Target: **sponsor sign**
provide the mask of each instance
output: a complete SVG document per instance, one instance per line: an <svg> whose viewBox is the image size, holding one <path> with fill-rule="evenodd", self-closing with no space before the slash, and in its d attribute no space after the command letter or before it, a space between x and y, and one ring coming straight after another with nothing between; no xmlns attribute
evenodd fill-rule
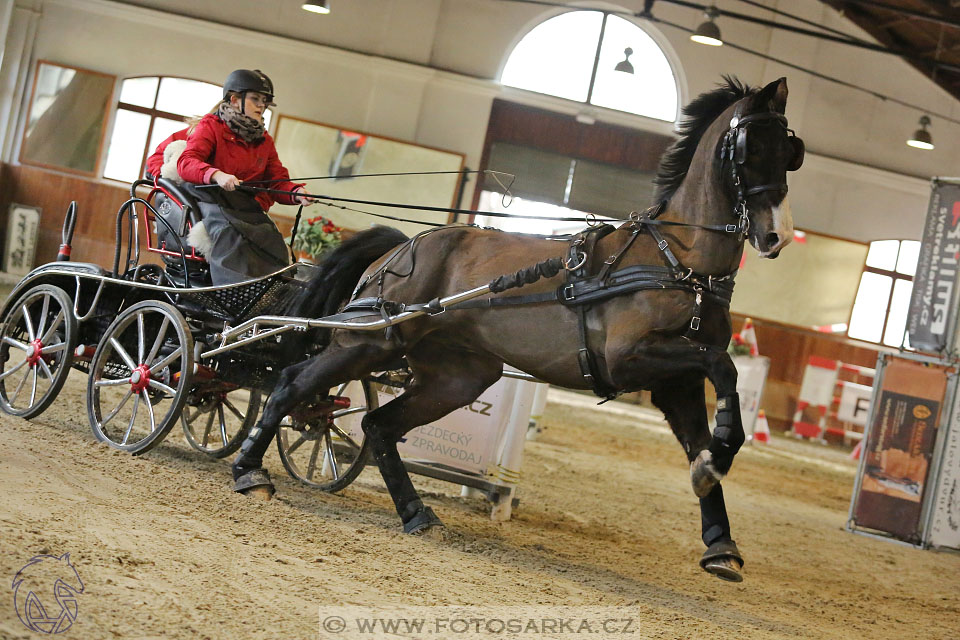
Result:
<svg viewBox="0 0 960 640"><path fill-rule="evenodd" d="M922 530L920 519L941 411L947 387L947 369L937 366L926 366L920 363L892 357L876 384L880 384L877 405L874 409L863 451L862 477L853 512L854 521L859 526L886 532L908 542L920 543Z"/></svg>
<svg viewBox="0 0 960 640"><path fill-rule="evenodd" d="M940 468L935 492L933 496L931 524L926 543L931 546L960 549L960 392L954 395L954 403L949 426L940 460Z"/></svg>
<svg viewBox="0 0 960 640"><path fill-rule="evenodd" d="M760 408L760 404L770 364L769 358L762 356L733 356L733 360L738 372L737 391L740 402L741 418L746 436L751 436L754 432L756 419Z"/></svg>
<svg viewBox="0 0 960 640"><path fill-rule="evenodd" d="M908 331L911 346L924 351L943 352L955 347L951 330L955 323L957 307L958 263L960 259L960 184L934 180L914 281L908 317Z"/></svg>
<svg viewBox="0 0 960 640"><path fill-rule="evenodd" d="M486 475L502 456L500 450L505 433L512 419L522 421L521 435L526 431L536 385L530 382L504 377L485 391L476 401L451 413L435 422L415 428L407 433L398 445L398 451L405 460L437 463L456 470ZM402 393L402 389L378 385L379 402L381 406ZM526 415L516 415L514 408L516 403L524 404ZM524 442L521 437L519 447Z"/></svg>
<svg viewBox="0 0 960 640"><path fill-rule="evenodd" d="M866 426L872 392L872 387L865 385L850 382L842 381L841 386L840 400L837 411L837 419L864 427Z"/></svg>
<svg viewBox="0 0 960 640"><path fill-rule="evenodd" d="M40 215L40 208L16 204L12 204L9 211L4 258L4 271L16 275L26 275L32 268L35 255Z"/></svg>

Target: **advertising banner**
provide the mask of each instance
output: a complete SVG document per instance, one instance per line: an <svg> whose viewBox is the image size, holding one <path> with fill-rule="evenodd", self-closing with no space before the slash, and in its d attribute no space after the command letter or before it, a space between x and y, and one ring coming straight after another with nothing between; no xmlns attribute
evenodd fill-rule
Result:
<svg viewBox="0 0 960 640"><path fill-rule="evenodd" d="M932 518L926 544L930 546L960 549L960 392L954 396L951 418L940 460L940 467L932 505Z"/></svg>
<svg viewBox="0 0 960 640"><path fill-rule="evenodd" d="M889 533L905 541L919 543L922 535L921 512L948 380L948 372L945 368L892 357L877 382L880 386L863 452L863 473L853 512L854 521L859 526Z"/></svg>
<svg viewBox="0 0 960 640"><path fill-rule="evenodd" d="M943 352L955 347L951 329L955 323L958 270L958 257L960 253L960 184L936 179L932 182L932 191L916 270L908 315L908 332L911 346L924 351Z"/></svg>
<svg viewBox="0 0 960 640"><path fill-rule="evenodd" d="M439 463L452 469L486 475L497 462L501 453L499 448L511 418L522 421L519 447L523 443L536 387L535 383L504 377L485 391L474 403L459 409L433 423L415 428L406 434L397 447L404 460ZM380 387L379 393L381 406L395 397L401 390L389 387ZM525 408L525 415L516 415L514 408L518 402Z"/></svg>
<svg viewBox="0 0 960 640"><path fill-rule="evenodd" d="M737 389L740 402L741 418L745 433L748 437L753 435L770 364L769 358L762 356L733 356L733 360L738 372Z"/></svg>

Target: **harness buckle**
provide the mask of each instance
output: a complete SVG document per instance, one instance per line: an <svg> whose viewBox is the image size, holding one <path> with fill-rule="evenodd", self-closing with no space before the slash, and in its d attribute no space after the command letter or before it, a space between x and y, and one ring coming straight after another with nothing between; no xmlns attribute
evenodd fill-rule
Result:
<svg viewBox="0 0 960 640"><path fill-rule="evenodd" d="M698 316L692 316L690 324L690 329L694 331L698 331L700 326L701 318Z"/></svg>
<svg viewBox="0 0 960 640"><path fill-rule="evenodd" d="M727 224L725 227L725 232L728 233L733 233L738 232L739 228L739 225L735 224Z"/></svg>
<svg viewBox="0 0 960 640"><path fill-rule="evenodd" d="M574 286L573 282L563 287L561 291L561 294L564 301L571 301L575 299Z"/></svg>
<svg viewBox="0 0 960 640"><path fill-rule="evenodd" d="M657 245L659 250L663 251L667 249L668 245L667 241L665 239L661 239L658 243Z"/></svg>
<svg viewBox="0 0 960 640"><path fill-rule="evenodd" d="M604 264L611 265L613 265L617 260L618 256L614 255L610 255L604 262Z"/></svg>

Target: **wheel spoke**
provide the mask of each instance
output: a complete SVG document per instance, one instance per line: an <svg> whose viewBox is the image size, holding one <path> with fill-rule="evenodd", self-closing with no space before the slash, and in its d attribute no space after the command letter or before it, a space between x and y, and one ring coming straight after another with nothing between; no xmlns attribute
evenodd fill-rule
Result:
<svg viewBox="0 0 960 640"><path fill-rule="evenodd" d="M34 367L33 372L31 390L30 400L29 407L33 407L36 401L37 388L39 373L38 367Z"/></svg>
<svg viewBox="0 0 960 640"><path fill-rule="evenodd" d="M176 395L176 390L166 385L155 380L149 380L148 384L149 387L163 391L165 395L172 396Z"/></svg>
<svg viewBox="0 0 960 640"><path fill-rule="evenodd" d="M52 381L53 377L53 374L46 361L42 358L38 360L38 363L44 372L47 379Z"/></svg>
<svg viewBox="0 0 960 640"><path fill-rule="evenodd" d="M223 446L226 447L228 443L228 439L226 429L226 425L224 413L222 404L217 406L217 412L219 420L220 432Z"/></svg>
<svg viewBox="0 0 960 640"><path fill-rule="evenodd" d="M139 408L140 398L141 396L138 394L135 398L135 400L131 418L126 432L125 433L121 444L125 445L130 435L136 419Z"/></svg>
<svg viewBox="0 0 960 640"><path fill-rule="evenodd" d="M150 373L153 374L167 366L178 358L180 358L183 353L182 346L150 367Z"/></svg>
<svg viewBox="0 0 960 640"><path fill-rule="evenodd" d="M332 429L345 441L354 448L358 450L362 447L358 444L344 431L334 424L331 424Z"/></svg>
<svg viewBox="0 0 960 640"><path fill-rule="evenodd" d="M241 412L225 397L223 400L223 404L242 422L246 420L246 416Z"/></svg>
<svg viewBox="0 0 960 640"><path fill-rule="evenodd" d="M109 339L110 344L128 367L130 368L131 372L138 366L134 363L132 359L115 337L111 336Z"/></svg>
<svg viewBox="0 0 960 640"><path fill-rule="evenodd" d="M130 384L129 378L121 378L123 379L102 380L98 380L94 382L95 389L106 386L117 386L126 384Z"/></svg>
<svg viewBox="0 0 960 640"><path fill-rule="evenodd" d="M293 454L293 452L297 450L307 439L305 434L301 434L299 439L292 445L287 449L286 453L288 456Z"/></svg>
<svg viewBox="0 0 960 640"><path fill-rule="evenodd" d="M201 443L201 446L205 448L209 440L209 436L212 429L214 417L214 413L211 411L209 413L206 425Z"/></svg>
<svg viewBox="0 0 960 640"><path fill-rule="evenodd" d="M8 336L3 336L3 342L9 345L21 350L25 352L28 350L28 345L18 341Z"/></svg>
<svg viewBox="0 0 960 640"><path fill-rule="evenodd" d="M164 316L164 317L156 338L150 350L145 362L151 362L156 357L163 342L169 322L170 322L168 317Z"/></svg>
<svg viewBox="0 0 960 640"><path fill-rule="evenodd" d="M334 480L339 479L339 471L334 453L330 431L328 428L324 433L324 439L326 446L326 450L325 455L331 467Z"/></svg>
<svg viewBox="0 0 960 640"><path fill-rule="evenodd" d="M21 307L21 311L28 333L30 340L32 341L36 339L36 335L34 329L32 321L29 315L29 311L25 303Z"/></svg>
<svg viewBox="0 0 960 640"><path fill-rule="evenodd" d="M150 422L150 432L153 433L156 429L156 422L155 415L152 403L146 389L145 389L140 392L148 409Z"/></svg>
<svg viewBox="0 0 960 640"><path fill-rule="evenodd" d="M336 419L345 416L363 412L367 411L367 406L358 406L346 409L338 410L331 412L331 418Z"/></svg>
<svg viewBox="0 0 960 640"><path fill-rule="evenodd" d="M56 353L61 352L65 350L67 345L63 342L54 344L41 348L41 354L48 355L52 353Z"/></svg>
<svg viewBox="0 0 960 640"><path fill-rule="evenodd" d="M28 364L28 360L23 360L8 371L0 373L0 380L1 380L11 375L20 369Z"/></svg>
<svg viewBox="0 0 960 640"><path fill-rule="evenodd" d="M49 305L51 297L49 294L43 296L43 303L41 311L40 316L39 324L37 328L37 334L42 336L44 334L44 330L46 323L46 318L49 311Z"/></svg>
<svg viewBox="0 0 960 640"><path fill-rule="evenodd" d="M113 419L119 412L127 402L133 394L132 390L128 390L126 394L122 399L115 409L108 414L102 419L101 424L102 427L105 427L109 421Z"/></svg>
<svg viewBox="0 0 960 640"><path fill-rule="evenodd" d="M145 362L144 358L145 354L145 336L144 313L137 313L137 320L138 342L138 362Z"/></svg>
<svg viewBox="0 0 960 640"><path fill-rule="evenodd" d="M58 314L54 321L46 332L41 338L41 342L48 342L57 330L63 324L65 317L63 308L58 313Z"/></svg>
<svg viewBox="0 0 960 640"><path fill-rule="evenodd" d="M341 383L343 384L339 385L335 393L334 392L334 396L338 397L342 396L342 395L346 389L349 383Z"/></svg>
<svg viewBox="0 0 960 640"><path fill-rule="evenodd" d="M27 368L26 372L18 385L13 396L10 400L10 405L14 405L16 402L26 382L30 375L31 368Z"/></svg>
<svg viewBox="0 0 960 640"><path fill-rule="evenodd" d="M307 473L307 479L312 480L316 467L317 460L321 442L319 438L315 440L314 447L312 451L308 466Z"/></svg>

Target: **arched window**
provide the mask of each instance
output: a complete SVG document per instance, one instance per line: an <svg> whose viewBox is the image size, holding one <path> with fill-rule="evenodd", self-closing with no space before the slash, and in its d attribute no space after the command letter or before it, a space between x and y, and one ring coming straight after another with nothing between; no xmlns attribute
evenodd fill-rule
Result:
<svg viewBox="0 0 960 640"><path fill-rule="evenodd" d="M129 78L122 82L115 120L103 174L105 178L131 182L143 175L145 161L159 143L173 133L184 128L186 118L205 115L222 98L222 86L184 78L154 76ZM264 125L269 128L271 112L268 108L264 113Z"/></svg>
<svg viewBox="0 0 960 640"><path fill-rule="evenodd" d="M546 20L531 30L512 51L501 75L501 84L671 122L676 120L679 101L677 82L670 64L660 47L645 31L633 23L611 13L596 11L571 11Z"/></svg>

